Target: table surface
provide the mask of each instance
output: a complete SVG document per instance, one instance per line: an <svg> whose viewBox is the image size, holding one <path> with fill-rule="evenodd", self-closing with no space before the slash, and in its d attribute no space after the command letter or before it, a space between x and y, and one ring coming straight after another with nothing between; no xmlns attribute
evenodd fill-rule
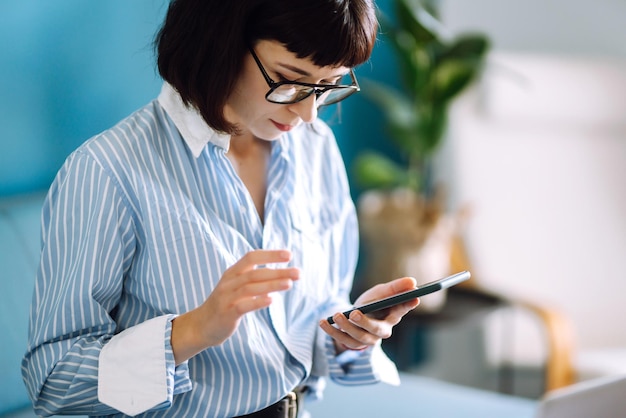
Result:
<svg viewBox="0 0 626 418"><path fill-rule="evenodd" d="M343 417L376 418L421 418L533 418L538 405L536 401L524 398L510 396L457 385L419 376L401 373L402 383L399 387L383 384L350 387L342 386L329 382L322 401L308 402L305 406L306 411L314 418Z"/></svg>

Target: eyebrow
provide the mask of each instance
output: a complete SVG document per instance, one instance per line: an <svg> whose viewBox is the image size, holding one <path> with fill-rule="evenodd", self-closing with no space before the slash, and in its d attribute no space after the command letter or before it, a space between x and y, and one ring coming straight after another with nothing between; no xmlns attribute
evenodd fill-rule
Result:
<svg viewBox="0 0 626 418"><path fill-rule="evenodd" d="M304 77L310 77L313 75L307 71L295 66L288 64L279 62L278 65L286 69L296 73ZM348 74L349 74L349 70L348 72L340 74L338 74L330 78L335 78L340 79Z"/></svg>
<svg viewBox="0 0 626 418"><path fill-rule="evenodd" d="M311 73L300 68L289 64L283 63L278 63L278 65L282 67L298 74L302 76L309 77L311 77Z"/></svg>

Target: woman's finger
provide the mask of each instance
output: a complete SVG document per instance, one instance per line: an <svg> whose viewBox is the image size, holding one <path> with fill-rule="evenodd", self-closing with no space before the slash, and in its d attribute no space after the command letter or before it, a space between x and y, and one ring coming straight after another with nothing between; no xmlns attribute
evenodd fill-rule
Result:
<svg viewBox="0 0 626 418"><path fill-rule="evenodd" d="M254 250L247 253L227 270L227 272L238 275L256 268L257 266L262 265L276 263L283 263L288 262L291 258L291 253L287 250Z"/></svg>

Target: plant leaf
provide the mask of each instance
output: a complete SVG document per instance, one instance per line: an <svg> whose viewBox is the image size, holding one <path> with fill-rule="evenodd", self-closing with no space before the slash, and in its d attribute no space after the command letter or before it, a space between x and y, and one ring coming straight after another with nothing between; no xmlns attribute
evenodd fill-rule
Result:
<svg viewBox="0 0 626 418"><path fill-rule="evenodd" d="M444 103L449 101L467 87L467 86L475 77L478 71L477 64L470 60L451 59L443 62L436 68L433 74L434 90L434 96L438 103Z"/></svg>
<svg viewBox="0 0 626 418"><path fill-rule="evenodd" d="M387 128L395 143L406 153L412 149L418 124L417 114L414 109L414 103L403 93L389 86L370 80L363 80L362 85L362 90L366 96L384 112Z"/></svg>
<svg viewBox="0 0 626 418"><path fill-rule="evenodd" d="M379 10L378 13L381 34L389 41L391 46L395 51L395 57L397 60L403 84L412 91L425 83L425 75L428 71L431 59L426 52L423 44L418 44L414 36L407 30L395 24L386 14Z"/></svg>
<svg viewBox="0 0 626 418"><path fill-rule="evenodd" d="M490 46L488 38L481 34L466 34L453 38L437 18L437 6L440 0L391 0L395 7L395 19L390 19L379 11L379 19L381 23L381 32L390 42L395 51L404 90L400 90L369 80L363 82L363 93L384 112L389 137L397 144L402 164L398 165L381 155L369 153L354 166L360 181L368 187L392 187L403 185L422 191L429 181L430 176L425 173L430 165L429 160L442 142L447 124L448 109L451 101L472 83L482 70Z"/></svg>
<svg viewBox="0 0 626 418"><path fill-rule="evenodd" d="M400 27L405 28L419 43L425 43L447 38L446 30L439 20L423 6L420 0L399 0L395 2L396 8L396 15Z"/></svg>
<svg viewBox="0 0 626 418"><path fill-rule="evenodd" d="M418 155L422 155L426 158L430 157L438 148L447 126L447 112L448 106L444 103L431 106L431 110L428 118L423 118L420 128L420 138L423 138L419 143L420 149L416 151Z"/></svg>
<svg viewBox="0 0 626 418"><path fill-rule="evenodd" d="M363 187L368 188L391 188L406 184L406 170L398 165L384 155L371 151L362 154L356 158L353 164L353 170L357 183Z"/></svg>
<svg viewBox="0 0 626 418"><path fill-rule="evenodd" d="M468 86L476 77L480 72L484 63L484 57L489 48L489 42L486 37L479 35L466 35L457 38L454 43L439 50L436 59L436 68L433 73L434 89L434 98L441 103L450 100Z"/></svg>
<svg viewBox="0 0 626 418"><path fill-rule="evenodd" d="M456 38L454 42L446 49L443 52L439 59L444 60L452 58L453 59L463 59L482 60L490 48L490 43L486 36L479 34L466 34Z"/></svg>

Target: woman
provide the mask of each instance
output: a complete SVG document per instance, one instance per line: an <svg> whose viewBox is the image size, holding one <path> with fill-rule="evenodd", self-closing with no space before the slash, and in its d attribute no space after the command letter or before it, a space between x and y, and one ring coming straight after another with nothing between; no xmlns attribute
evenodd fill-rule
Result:
<svg viewBox="0 0 626 418"><path fill-rule="evenodd" d="M371 0L173 0L156 41L159 71L166 82L159 98L84 144L68 158L52 185L43 210L42 254L32 308L29 347L23 362L24 378L38 414L136 415L189 417L284 416L299 394L320 395L325 375L345 385L397 380L397 371L380 350L380 342L418 300L390 309L382 319L352 313L349 320L338 312L346 308L357 256L357 227L344 167L331 130L316 118L318 106L332 104L359 90L352 68L369 59L378 28ZM405 277L364 292L357 304L414 288L414 280ZM336 328L322 319L332 314Z"/></svg>

